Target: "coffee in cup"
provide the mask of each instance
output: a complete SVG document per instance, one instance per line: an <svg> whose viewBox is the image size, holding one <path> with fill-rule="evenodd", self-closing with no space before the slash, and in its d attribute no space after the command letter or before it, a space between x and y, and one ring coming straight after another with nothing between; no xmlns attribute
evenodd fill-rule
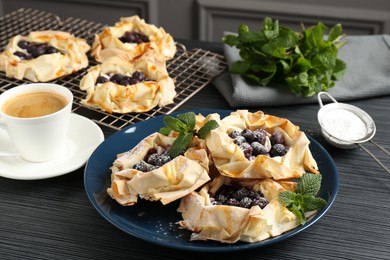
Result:
<svg viewBox="0 0 390 260"><path fill-rule="evenodd" d="M68 102L65 97L57 93L53 92L45 92L34 92L30 93L22 94L11 99L6 102L3 107L3 112L10 116L22 118L28 118L44 116L51 114L58 111L62 109L66 106Z"/></svg>
<svg viewBox="0 0 390 260"><path fill-rule="evenodd" d="M56 84L46 83L35 83L18 86L10 89L0 95L0 128L5 128L9 136L16 149L20 152L20 156L27 161L36 162L44 162L52 159L58 156L65 148L65 143L67 136L71 111L73 100L73 95L71 91L65 87ZM0 155L7 155L6 147L0 147Z"/></svg>

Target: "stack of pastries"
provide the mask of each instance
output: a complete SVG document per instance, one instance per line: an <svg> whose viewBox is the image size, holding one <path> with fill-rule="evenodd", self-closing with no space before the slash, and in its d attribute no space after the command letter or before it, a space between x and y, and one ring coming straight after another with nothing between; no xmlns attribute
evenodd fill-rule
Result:
<svg viewBox="0 0 390 260"><path fill-rule="evenodd" d="M161 107L172 103L176 94L174 80L170 77L166 68L166 61L174 57L176 47L172 36L165 32L163 28L158 28L152 24L148 24L137 16L122 18L112 27L106 27L101 33L96 35L91 50L91 54L100 64L89 69L87 73L80 82L80 89L87 91L87 97L81 103L91 107L96 107L110 113L118 113L141 112L149 111L157 105Z"/></svg>
<svg viewBox="0 0 390 260"><path fill-rule="evenodd" d="M107 191L110 196L123 206L134 206L139 198L152 201L161 201L164 205L176 201L180 201L178 209L183 218L178 223L179 227L192 231L191 240L213 240L225 243L234 243L238 241L256 242L279 235L300 225L299 219L277 198L279 193L286 190L295 191L297 181L304 173L321 174L309 148L310 142L305 133L287 119L265 114L261 110L253 113L246 110L238 110L223 118L217 113L206 115L196 115L196 124L195 129L199 129L212 119L219 124L203 138L195 136L179 156L170 159L168 152L179 133L172 130L167 136L157 132L145 138L131 150L118 155L111 168L111 184Z"/></svg>
<svg viewBox="0 0 390 260"><path fill-rule="evenodd" d="M170 77L166 68L166 61L174 57L176 50L176 46L172 36L163 29L147 23L137 16L133 16L120 19L114 26L104 28L100 34L96 34L91 47L84 39L78 38L69 33L61 31L33 31L26 36L18 35L14 36L0 55L0 71L4 71L7 77L28 80L35 82L45 82L55 80L79 71L88 67L89 63L87 52L100 64L90 68L80 82L80 89L86 91L87 97L81 101L85 106L94 107L110 113L146 112L157 106L161 107L172 103L176 94L174 80Z"/></svg>

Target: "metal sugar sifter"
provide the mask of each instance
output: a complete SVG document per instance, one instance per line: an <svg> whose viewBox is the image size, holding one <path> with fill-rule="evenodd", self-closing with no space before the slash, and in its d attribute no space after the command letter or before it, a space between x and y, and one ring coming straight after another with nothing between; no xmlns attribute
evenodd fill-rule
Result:
<svg viewBox="0 0 390 260"><path fill-rule="evenodd" d="M371 152L362 144L369 141L389 156L390 154L386 149L372 140L376 132L376 126L374 120L363 110L355 106L349 104L337 102L328 92L321 92L317 95L320 108L317 115L318 121L321 127L322 134L326 141L336 147L344 149L351 149L359 146L361 148L375 160L388 174L390 174L390 170ZM321 96L325 95L334 103L331 103L324 105Z"/></svg>
<svg viewBox="0 0 390 260"><path fill-rule="evenodd" d="M368 141L373 138L376 132L376 127L373 120L366 112L355 106L337 102L328 92L320 92L318 95L318 100L320 107L317 116L324 138L331 144L339 148L348 149L356 147L356 145ZM334 102L324 105L321 98L322 94L327 96Z"/></svg>

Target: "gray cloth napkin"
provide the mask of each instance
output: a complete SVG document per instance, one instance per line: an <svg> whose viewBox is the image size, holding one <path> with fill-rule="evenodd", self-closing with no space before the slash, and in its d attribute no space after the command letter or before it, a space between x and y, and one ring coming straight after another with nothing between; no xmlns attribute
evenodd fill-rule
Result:
<svg viewBox="0 0 390 260"><path fill-rule="evenodd" d="M340 80L335 82L335 86L327 91L338 101L344 101L384 95L390 94L390 35L369 35L365 36L346 36L347 43L339 49L338 57L347 64L347 69L344 77ZM214 84L229 103L233 107L274 106L296 104L313 103L317 102L317 96L307 97L292 94L286 86L267 86L263 87L251 82L239 75L232 74L227 70L214 79ZM224 45L225 56L229 64L240 59L239 52L237 48Z"/></svg>

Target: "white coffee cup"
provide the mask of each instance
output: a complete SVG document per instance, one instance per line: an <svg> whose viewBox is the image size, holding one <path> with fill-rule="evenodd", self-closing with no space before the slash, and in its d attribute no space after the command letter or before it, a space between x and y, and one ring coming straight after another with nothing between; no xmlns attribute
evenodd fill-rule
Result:
<svg viewBox="0 0 390 260"><path fill-rule="evenodd" d="M0 95L0 127L6 130L16 150L23 159L32 162L43 162L48 161L58 156L65 147L65 143L69 126L69 122L73 100L73 95L71 91L65 87L56 84L46 83L35 83L31 84L26 84L11 88ZM52 108L56 102L60 107L53 111L45 112L50 114L41 114L42 111L38 111L38 115L26 115L21 112L26 110L27 106L17 107L18 104L24 104L34 100L43 99L46 105L48 97L43 98L41 95L54 96L50 99L59 100L47 107ZM0 147L0 156L5 156L14 154L9 147Z"/></svg>

